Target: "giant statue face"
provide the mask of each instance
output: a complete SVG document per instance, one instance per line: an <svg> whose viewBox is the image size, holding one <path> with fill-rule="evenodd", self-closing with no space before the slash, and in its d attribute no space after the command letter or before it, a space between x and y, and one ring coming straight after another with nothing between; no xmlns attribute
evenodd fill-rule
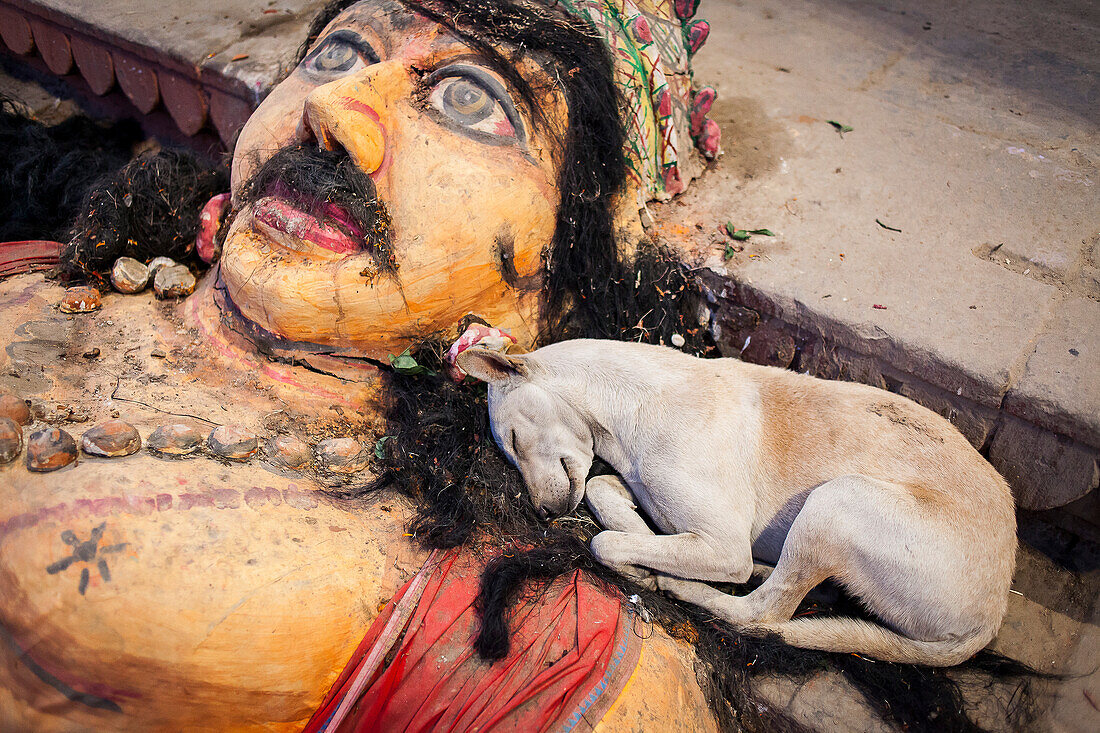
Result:
<svg viewBox="0 0 1100 733"><path fill-rule="evenodd" d="M51 474L32 471L24 457L0 467L0 730L300 729L317 711L381 610L428 556L408 527L416 503L387 493L352 501L331 490L367 482L363 457L379 454L378 369L350 357L336 371L331 356L383 358L428 335L450 330L470 311L531 344L562 291L574 305L586 294L554 280L582 270L590 283L616 255L611 213L617 200L636 217L639 201L673 195L694 173L687 129L701 119L707 95L693 95L685 39L699 39L692 2L592 0L365 0L325 17L298 65L261 105L240 135L233 161L233 206L219 262L188 299L153 305L152 295L107 294L96 313L59 313L60 287L28 275L0 281L0 389L10 389L34 431L51 423L79 433L112 417L128 422L149 446L152 435L184 436L167 448L194 458L177 461L147 450L108 458L84 456ZM643 728L642 718L687 730L711 729L689 650L660 632L646 640L646 657L607 729ZM202 436L223 427L271 439L263 458L197 450ZM55 429L57 455L76 452Z"/></svg>
<svg viewBox="0 0 1100 733"><path fill-rule="evenodd" d="M513 58L514 69L537 95L538 111L532 110L503 74L465 40L391 0L358 2L335 17L312 44L303 60L258 109L241 133L233 163L233 191L239 206L221 255L222 276L228 296L245 317L279 337L377 357L397 349L411 337L449 329L470 311L524 336L533 336L542 253L553 237L558 200L557 173L567 115L563 94L552 80L553 67L536 57ZM332 203L321 209L285 175L271 174L276 182L244 202L241 193L250 177L281 149L298 145L348 156L354 174L366 175L384 210L380 221L363 223ZM362 230L373 227L385 231L372 243Z"/></svg>

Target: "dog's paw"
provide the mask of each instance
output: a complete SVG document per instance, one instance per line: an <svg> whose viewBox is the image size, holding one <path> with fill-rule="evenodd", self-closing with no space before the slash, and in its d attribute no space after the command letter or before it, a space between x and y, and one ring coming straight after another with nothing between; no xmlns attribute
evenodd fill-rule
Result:
<svg viewBox="0 0 1100 733"><path fill-rule="evenodd" d="M613 569L626 578L636 584L649 590L657 590L657 584L655 574L645 568L632 565L621 565Z"/></svg>
<svg viewBox="0 0 1100 733"><path fill-rule="evenodd" d="M688 596L694 595L693 591L699 584L694 581L689 581L679 578L662 574L655 577L657 589L676 599L683 600L689 600Z"/></svg>
<svg viewBox="0 0 1100 733"><path fill-rule="evenodd" d="M636 584L648 590L654 591L658 589L657 576L650 572L642 570L639 570L637 577L627 576Z"/></svg>
<svg viewBox="0 0 1100 733"><path fill-rule="evenodd" d="M590 549L593 555L601 564L621 572L626 565L620 551L624 533L610 530L604 530L594 536L590 541Z"/></svg>

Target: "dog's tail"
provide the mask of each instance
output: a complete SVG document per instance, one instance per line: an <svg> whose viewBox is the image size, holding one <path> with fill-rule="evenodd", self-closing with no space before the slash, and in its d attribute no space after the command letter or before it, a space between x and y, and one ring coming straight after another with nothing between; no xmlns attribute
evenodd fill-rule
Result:
<svg viewBox="0 0 1100 733"><path fill-rule="evenodd" d="M932 666L952 666L965 661L982 649L993 637L993 632L981 626L971 632L940 641L921 641L906 637L875 623L851 617L811 617L795 619L770 626L768 630L777 632L785 642L794 646L832 652L860 654L884 661Z"/></svg>

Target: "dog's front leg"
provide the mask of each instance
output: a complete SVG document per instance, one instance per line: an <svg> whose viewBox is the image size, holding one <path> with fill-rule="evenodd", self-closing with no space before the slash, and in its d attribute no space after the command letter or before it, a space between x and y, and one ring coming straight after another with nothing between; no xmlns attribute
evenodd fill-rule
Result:
<svg viewBox="0 0 1100 733"><path fill-rule="evenodd" d="M744 543L719 543L698 533L688 532L672 535L645 535L616 531L604 531L593 538L591 545L592 552L601 563L617 569L624 566L640 566L656 572L686 578L719 582L743 583L750 577L753 567L750 544L746 533Z"/></svg>
<svg viewBox="0 0 1100 733"><path fill-rule="evenodd" d="M592 478L586 485L585 500L590 510L603 529L630 534L653 535L652 530L638 512L632 495L619 477L611 475L603 475ZM613 566L608 563L603 563L643 586L655 590L656 584L652 573L642 568L626 564Z"/></svg>
<svg viewBox="0 0 1100 733"><path fill-rule="evenodd" d="M637 507L629 490L619 477L612 475L601 475L591 479L586 483L585 500L590 510L604 529L637 534L650 535L655 534L638 512Z"/></svg>

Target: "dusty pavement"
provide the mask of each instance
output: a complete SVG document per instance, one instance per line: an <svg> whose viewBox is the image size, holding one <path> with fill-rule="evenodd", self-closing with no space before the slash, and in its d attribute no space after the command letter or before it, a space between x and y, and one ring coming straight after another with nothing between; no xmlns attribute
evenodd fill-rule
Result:
<svg viewBox="0 0 1100 733"><path fill-rule="evenodd" d="M678 202L657 211L658 227L670 240L691 240L713 294L708 323L727 353L829 376L855 377L909 395L951 418L1009 479L1022 506L1039 509L1070 503L1097 487L1100 446L1100 48L1100 6L1090 0L1038 4L992 0L970 3L708 0L699 12L712 23L711 37L696 59L696 76L719 89L713 115L723 127L724 158ZM768 228L776 233L737 243L717 230L728 221L740 229ZM1097 524L1096 491L1072 510ZM844 133L828 121L853 128Z"/></svg>
<svg viewBox="0 0 1100 733"><path fill-rule="evenodd" d="M1040 730L1100 731L1100 501L1097 497L1100 400L1100 8L1095 0L931 2L813 0L702 0L699 15L712 23L711 38L696 59L697 78L720 91L713 115L723 128L725 155L682 200L654 210L657 231L674 241L688 241L712 297L702 316L726 353L830 376L863 380L913 397L949 417L1011 479L1021 503L1039 510L1071 502L1062 509L1020 512L1021 553L1009 613L994 648L1041 668L1079 675L1047 687ZM881 729L840 682L821 677L798 686L775 685L774 700L821 730ZM216 33L219 69L261 85L277 74L273 59L286 59L297 42L283 32L301 22L273 13L264 29L238 22L243 51ZM728 222L740 229L769 228L776 236L755 235L740 243L718 230ZM992 708L988 692L971 697L981 708ZM113 29L140 36L141 23ZM170 36L149 32L145 37L163 45ZM192 43L196 24L174 44Z"/></svg>
<svg viewBox="0 0 1100 733"><path fill-rule="evenodd" d="M696 60L696 76L720 92L712 115L722 126L725 155L681 201L655 209L658 230L671 240L690 240L712 297L700 317L727 353L829 376L867 381L912 397L950 418L1011 481L1021 504L1039 510L1068 503L1063 509L1020 513L1021 553L1008 615L994 648L1042 669L1079 675L1046 688L1040 730L1100 731L1100 503L1097 498L1100 397L1100 8L1095 2L841 2L837 0L707 0L699 11L712 25L711 37ZM824 730L880 728L836 680L818 679L798 687L776 686L776 701ZM776 234L736 241L720 230L728 222L743 230L767 228ZM971 698L988 710L991 694L977 691Z"/></svg>

